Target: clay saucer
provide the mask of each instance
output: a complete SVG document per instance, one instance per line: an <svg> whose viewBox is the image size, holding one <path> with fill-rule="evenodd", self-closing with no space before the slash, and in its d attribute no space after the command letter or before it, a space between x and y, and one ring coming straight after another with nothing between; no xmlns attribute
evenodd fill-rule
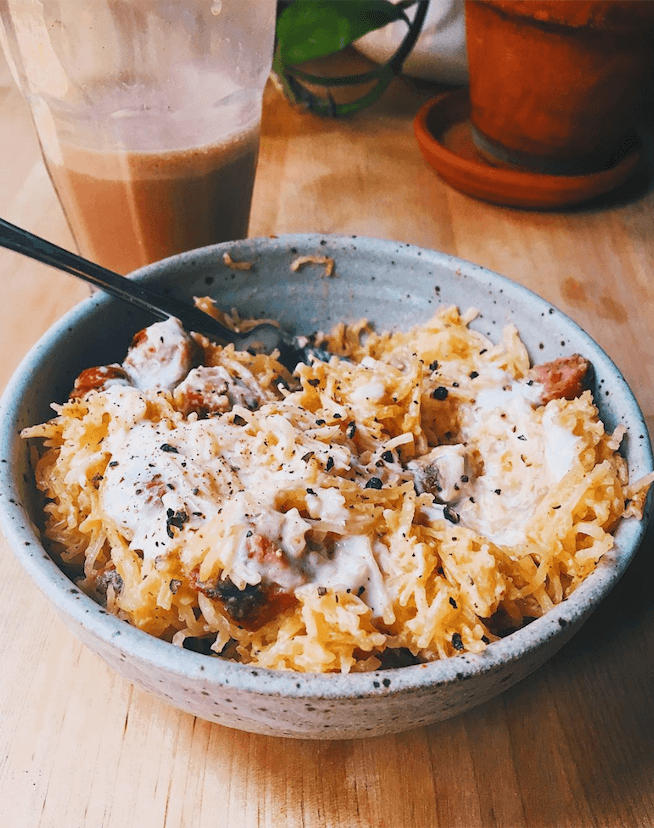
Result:
<svg viewBox="0 0 654 828"><path fill-rule="evenodd" d="M500 162L496 166L477 149L472 137L472 128L469 118L468 89L458 89L440 95L426 103L419 111L414 121L415 136L425 159L446 182L463 193L495 204L543 210L565 207L580 203L613 190L627 179L637 166L641 151L641 140L635 133L630 134L621 151L615 154L616 162L601 171L578 175L554 175L514 168Z"/></svg>

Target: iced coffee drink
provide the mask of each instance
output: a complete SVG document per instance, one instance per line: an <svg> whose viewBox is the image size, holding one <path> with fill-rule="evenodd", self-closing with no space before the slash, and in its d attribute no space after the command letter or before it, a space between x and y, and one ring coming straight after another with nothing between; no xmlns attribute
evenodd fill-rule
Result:
<svg viewBox="0 0 654 828"><path fill-rule="evenodd" d="M178 252L246 236L257 160L263 91L271 67L276 5L273 0L80 0L0 0L0 39L14 77L30 106L45 162L81 254L121 274Z"/></svg>
<svg viewBox="0 0 654 828"><path fill-rule="evenodd" d="M178 150L152 152L119 150L109 151L91 150L70 144L61 144L59 156L55 161L45 153L47 167L82 255L122 274L159 259L209 244L246 237L247 233L258 146L258 132L256 128L214 145Z"/></svg>

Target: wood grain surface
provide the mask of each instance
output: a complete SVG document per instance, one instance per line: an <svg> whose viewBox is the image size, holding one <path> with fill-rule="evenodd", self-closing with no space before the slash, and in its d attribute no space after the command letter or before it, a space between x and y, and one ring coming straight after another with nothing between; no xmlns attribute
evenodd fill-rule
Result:
<svg viewBox="0 0 654 828"><path fill-rule="evenodd" d="M0 538L0 826L4 828L178 828L266 826L272 828L518 828L651 828L654 822L654 539L651 531L626 576L573 641L535 674L497 699L453 720L404 734L359 741L313 742L274 739L230 730L174 710L119 677L74 639L20 568L7 544ZM587 329L624 372L652 426L654 411L654 201L651 139L636 177L611 196L571 211L547 213L514 210L477 202L447 187L425 166L413 137L412 120L420 105L437 91L432 86L400 79L375 107L346 121L330 121L293 110L271 83L266 94L261 154L250 235L296 232L342 233L384 237L438 249L495 269L541 294ZM67 247L73 242L43 165L28 112L4 64L0 62L0 215ZM55 319L89 293L87 287L69 276L0 250L0 387L4 385L24 354Z"/></svg>

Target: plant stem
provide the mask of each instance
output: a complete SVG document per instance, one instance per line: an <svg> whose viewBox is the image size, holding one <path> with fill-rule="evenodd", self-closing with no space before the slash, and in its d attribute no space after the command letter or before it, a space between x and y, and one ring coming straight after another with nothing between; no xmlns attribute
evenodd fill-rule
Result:
<svg viewBox="0 0 654 828"><path fill-rule="evenodd" d="M292 102L305 106L308 110L317 114L333 117L346 116L367 107L380 98L395 76L399 74L406 59L415 45L423 26L430 0L403 0L398 4L405 8L416 4L416 12L412 21L407 20L408 32L393 56L384 64L370 71L349 76L327 77L316 76L294 67L284 67L279 47L277 48L273 62L273 69L279 78L285 93ZM324 87L350 86L376 80L375 86L359 98L349 103L337 104L329 92L326 99L315 94L305 87L303 83Z"/></svg>

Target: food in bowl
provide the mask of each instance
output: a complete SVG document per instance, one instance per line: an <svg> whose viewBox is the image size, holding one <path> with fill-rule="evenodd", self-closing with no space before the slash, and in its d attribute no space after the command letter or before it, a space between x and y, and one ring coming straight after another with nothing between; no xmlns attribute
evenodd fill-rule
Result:
<svg viewBox="0 0 654 828"><path fill-rule="evenodd" d="M577 354L533 368L515 328L508 326L497 344L468 326L476 314L445 306L430 321L407 332L377 334L364 323L338 326L325 340L335 357L298 366L293 377L272 355L241 353L184 331L174 319L139 331L122 364L88 368L77 378L69 402L55 406L58 417L23 431L23 436L45 441L36 466L37 485L47 496L45 533L51 548L81 587L120 618L155 636L200 652L274 669L313 672L368 671L483 651L490 643L540 616L572 593L612 547L615 528L625 517L639 518L652 475L631 482L619 449L624 427L606 432L588 387L592 366ZM207 299L204 310L218 313Z"/></svg>

